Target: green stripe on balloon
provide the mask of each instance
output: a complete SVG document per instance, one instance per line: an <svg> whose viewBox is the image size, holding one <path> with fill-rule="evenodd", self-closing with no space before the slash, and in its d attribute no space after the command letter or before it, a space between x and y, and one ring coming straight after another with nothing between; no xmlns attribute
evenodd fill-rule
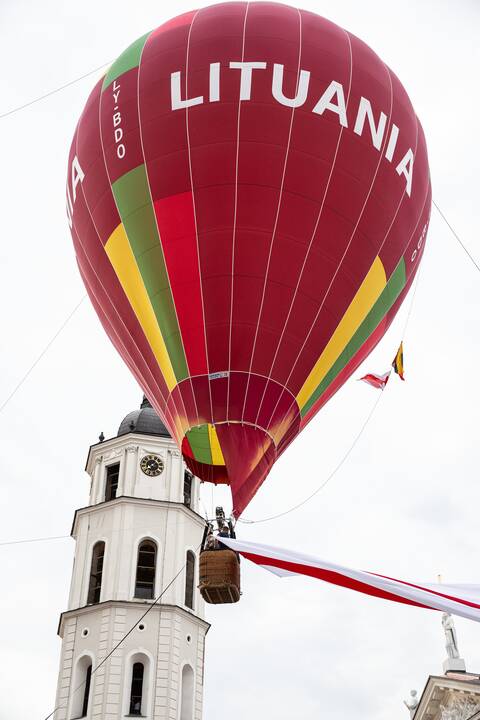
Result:
<svg viewBox="0 0 480 720"><path fill-rule="evenodd" d="M140 165L124 175L112 184L112 188L120 215L141 275L155 314L178 382L188 377L188 369L162 248L159 237L144 164Z"/></svg>
<svg viewBox="0 0 480 720"><path fill-rule="evenodd" d="M334 364L306 403L301 409L301 417L304 417L314 404L327 389L330 384L343 369L374 331L398 298L406 283L405 263L403 256L388 281L382 293L360 326Z"/></svg>
<svg viewBox="0 0 480 720"><path fill-rule="evenodd" d="M143 48L150 33L147 33L129 46L115 61L111 66L108 71L103 82L102 91L108 88L111 83L120 76L139 65Z"/></svg>
<svg viewBox="0 0 480 720"><path fill-rule="evenodd" d="M186 437L187 437L195 459L199 462L207 464L212 464L212 459L208 429L208 425L206 424L196 427L195 427L188 431Z"/></svg>

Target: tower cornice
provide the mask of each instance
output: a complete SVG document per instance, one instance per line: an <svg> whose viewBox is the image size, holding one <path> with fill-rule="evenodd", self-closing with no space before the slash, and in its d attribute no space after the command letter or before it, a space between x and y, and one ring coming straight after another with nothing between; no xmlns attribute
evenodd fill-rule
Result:
<svg viewBox="0 0 480 720"><path fill-rule="evenodd" d="M57 633L62 639L65 622L72 617L84 617L90 614L97 614L99 609L105 609L121 607L126 608L138 608L139 612L145 611L149 605L152 606L150 612L163 612L167 611L180 613L181 616L191 620L194 619L205 630L205 634L209 631L211 624L194 613L178 605L155 603L153 601L123 600L108 600L103 602L84 606L79 608L61 612L57 629Z"/></svg>
<svg viewBox="0 0 480 720"><path fill-rule="evenodd" d="M106 508L112 508L121 505L132 505L163 508L170 509L174 509L183 513L190 518L200 527L205 527L205 519L196 512L182 503L169 501L140 498L129 496L118 496L117 498L92 505L85 506L76 510L74 516L70 535L75 539L78 520L82 515L104 512Z"/></svg>

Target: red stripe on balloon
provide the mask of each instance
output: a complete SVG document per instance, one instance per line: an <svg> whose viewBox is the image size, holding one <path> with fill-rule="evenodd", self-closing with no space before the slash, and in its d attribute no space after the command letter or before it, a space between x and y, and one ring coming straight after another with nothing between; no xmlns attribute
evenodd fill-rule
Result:
<svg viewBox="0 0 480 720"><path fill-rule="evenodd" d="M155 213L179 325L181 333L190 375L207 374L208 370L205 343L201 288L198 260L194 210L191 192L186 192L159 199L154 202Z"/></svg>
<svg viewBox="0 0 480 720"><path fill-rule="evenodd" d="M261 429L237 423L216 425L216 430L227 470L232 492L234 516L238 517L255 494L270 470L275 460L275 449L269 436Z"/></svg>

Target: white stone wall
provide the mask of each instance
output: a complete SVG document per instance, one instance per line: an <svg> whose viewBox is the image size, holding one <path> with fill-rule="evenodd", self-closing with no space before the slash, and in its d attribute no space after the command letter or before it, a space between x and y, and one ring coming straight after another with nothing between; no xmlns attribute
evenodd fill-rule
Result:
<svg viewBox="0 0 480 720"><path fill-rule="evenodd" d="M67 707L70 695L72 682L72 672L75 644L77 618L72 616L65 624L63 635L58 683L57 684L56 705L59 709L55 713L54 720L65 720L67 717Z"/></svg>
<svg viewBox="0 0 480 720"><path fill-rule="evenodd" d="M130 688L129 675L131 657L141 654L151 659L151 680L141 713L150 720L178 720L180 710L181 674L183 664L188 663L192 668L195 675L193 720L201 720L203 691L203 650L208 624L196 616L173 606L155 606L145 618L138 622L145 609L140 603L107 603L88 607L78 611L72 611L65 616L62 624L63 640L57 699L57 705L61 705L55 716L55 720L70 720L72 713L74 687L76 683L71 681L78 663L86 654L93 655L94 667L101 662L133 625L134 630L92 676L88 718L107 720L118 720L128 714L128 708ZM78 691L83 696L83 688Z"/></svg>

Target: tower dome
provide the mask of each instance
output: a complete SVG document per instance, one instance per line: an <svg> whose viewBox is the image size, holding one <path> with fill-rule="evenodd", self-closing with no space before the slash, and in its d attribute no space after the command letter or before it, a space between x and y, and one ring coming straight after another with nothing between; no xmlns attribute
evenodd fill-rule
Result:
<svg viewBox="0 0 480 720"><path fill-rule="evenodd" d="M117 434L119 436L132 432L143 434L154 435L166 437L171 437L169 432L144 394L140 408L127 414L120 424Z"/></svg>

